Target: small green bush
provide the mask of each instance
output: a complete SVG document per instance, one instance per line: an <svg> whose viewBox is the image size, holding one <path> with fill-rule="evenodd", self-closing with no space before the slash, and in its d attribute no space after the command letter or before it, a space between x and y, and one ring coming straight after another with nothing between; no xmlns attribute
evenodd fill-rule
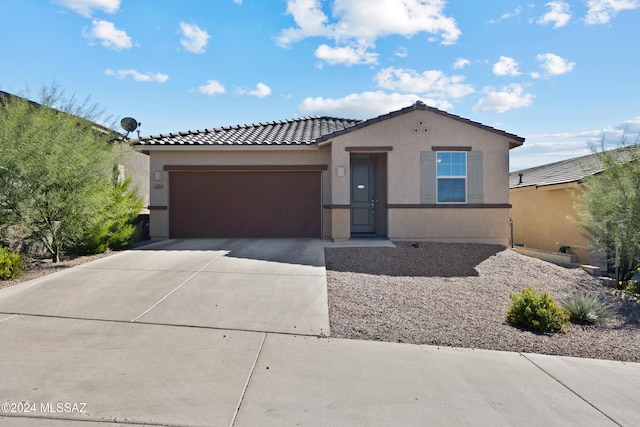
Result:
<svg viewBox="0 0 640 427"><path fill-rule="evenodd" d="M631 280L627 282L627 286L625 288L625 292L629 293L630 294L640 294L640 281L635 281Z"/></svg>
<svg viewBox="0 0 640 427"><path fill-rule="evenodd" d="M11 251L3 247L0 247L0 280L7 280L19 276L24 268L24 264L19 254Z"/></svg>
<svg viewBox="0 0 640 427"><path fill-rule="evenodd" d="M570 314L570 320L579 323L598 323L603 321L609 314L608 308L606 303L602 297L584 292L580 292L569 296L561 300L561 305Z"/></svg>
<svg viewBox="0 0 640 427"><path fill-rule="evenodd" d="M530 329L546 332L558 332L569 323L569 314L563 309L549 296L547 292L538 293L528 286L518 294L511 294L510 297L513 302L506 315L508 322L514 325Z"/></svg>

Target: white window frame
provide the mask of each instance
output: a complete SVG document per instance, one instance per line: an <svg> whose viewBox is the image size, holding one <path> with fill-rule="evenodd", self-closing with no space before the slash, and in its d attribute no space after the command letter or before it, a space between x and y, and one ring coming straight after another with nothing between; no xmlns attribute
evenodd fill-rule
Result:
<svg viewBox="0 0 640 427"><path fill-rule="evenodd" d="M467 152L457 151L437 151L436 154L436 203L439 204L455 205L456 204L468 204L468 161ZM457 176L440 176L438 173L438 159L440 154L460 154L464 155L465 165L465 175ZM439 186L439 179L464 179L464 201L446 202L448 201L440 201Z"/></svg>

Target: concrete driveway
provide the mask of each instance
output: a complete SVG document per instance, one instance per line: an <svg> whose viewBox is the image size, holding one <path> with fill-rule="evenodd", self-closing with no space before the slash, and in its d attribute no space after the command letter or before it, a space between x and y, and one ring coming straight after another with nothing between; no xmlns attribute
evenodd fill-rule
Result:
<svg viewBox="0 0 640 427"><path fill-rule="evenodd" d="M0 312L70 318L117 321L267 332L292 333L304 335L329 335L329 327L323 241L310 239L195 239L191 240L168 240L118 254L59 273L35 280L28 284L7 289L0 300Z"/></svg>
<svg viewBox="0 0 640 427"><path fill-rule="evenodd" d="M37 280L0 290L0 426L32 427L235 426L473 425L478 426L640 426L640 412L637 405L637 385L640 381L640 364L488 351L313 337L328 332L325 274L323 263L323 241L247 240L174 240L119 254Z"/></svg>

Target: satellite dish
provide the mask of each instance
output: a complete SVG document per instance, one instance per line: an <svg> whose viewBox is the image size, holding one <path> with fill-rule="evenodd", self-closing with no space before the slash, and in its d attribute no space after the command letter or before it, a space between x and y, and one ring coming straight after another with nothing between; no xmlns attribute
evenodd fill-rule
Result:
<svg viewBox="0 0 640 427"><path fill-rule="evenodd" d="M128 117L126 117L122 119L120 123L122 128L128 132L128 133L136 130L139 124L134 118Z"/></svg>

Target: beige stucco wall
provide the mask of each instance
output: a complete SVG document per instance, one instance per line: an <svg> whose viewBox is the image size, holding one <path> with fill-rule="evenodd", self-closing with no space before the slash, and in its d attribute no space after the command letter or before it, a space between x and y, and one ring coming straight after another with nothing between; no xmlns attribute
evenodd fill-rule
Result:
<svg viewBox="0 0 640 427"><path fill-rule="evenodd" d="M394 147L387 154L388 169L387 174L389 204L420 204L420 151L431 151L433 146L470 146L475 151L483 151L483 191L485 204L509 204L508 179L509 160L508 149L509 143L508 138L429 111L418 110L394 117L332 139L331 161L334 177L336 167L344 166L347 172L346 176L340 179L333 179L331 183L332 204L341 205L350 203L350 180L349 173L350 153L345 147ZM388 237L394 239L429 239L457 241L482 241L508 244L509 238L508 209L472 209L468 208L434 209L404 209L395 208L389 209L388 224ZM349 236L350 221L348 210L340 209L333 213L332 238L344 238Z"/></svg>
<svg viewBox="0 0 640 427"><path fill-rule="evenodd" d="M330 160L330 153L328 148L321 148L304 146L300 147L296 146L290 148L262 146L256 147L220 146L210 147L196 147L173 146L169 147L150 147L150 205L156 209L151 209L150 218L150 235L152 239L163 239L169 237L169 209L157 209L157 207L169 207L169 185L170 173L163 170L165 165L182 165L186 166L211 165L221 166L226 165L247 166L264 165L315 165L328 164ZM328 172L322 172L322 180L323 202L330 199L331 187L328 183ZM324 223L323 233L327 238L331 232ZM160 172L161 180L155 180L155 172ZM323 218L329 216L328 212Z"/></svg>
<svg viewBox="0 0 640 427"><path fill-rule="evenodd" d="M571 252L576 254L580 263L590 264L590 255L587 247L588 241L581 233L579 227L568 218L576 216L573 193L576 189L576 184L537 187L533 186L511 189L511 217L514 223L514 243L523 244L531 248L557 252L561 246L571 246Z"/></svg>
<svg viewBox="0 0 640 427"><path fill-rule="evenodd" d="M440 208L438 209L390 209L389 214L389 235L390 239L403 240L453 242L487 243L508 246L510 242L509 209L454 209Z"/></svg>
<svg viewBox="0 0 640 427"><path fill-rule="evenodd" d="M345 147L369 147L368 151L375 152L377 147L387 156L387 203L396 206L388 210L387 234L389 238L396 239L499 243L507 245L509 241L509 213L507 208L416 208L420 203L421 174L420 151L432 151L433 146L471 147L473 151L483 151L483 204L505 205L509 203L508 179L509 159L509 141L507 137L430 111L414 110L358 129L311 147L253 146L163 146L141 147L150 151L150 207L169 207L169 173L164 171L164 165L308 165L327 164L328 170L322 173L323 187L323 204L332 206L323 209L323 237L339 240L350 238L350 153ZM167 238L169 233L169 209L151 209L150 233L153 239ZM338 167L344 167L346 176L338 176ZM155 172L160 172L161 179L155 180ZM394 147L390 152L385 147Z"/></svg>
<svg viewBox="0 0 640 427"><path fill-rule="evenodd" d="M363 128L332 139L333 148L330 160L334 166L345 166L348 170L350 154L344 147L394 146L388 157L389 204L420 203L420 151L431 151L432 146L471 146L473 151L483 151L484 173L484 203L500 204L509 202L508 181L509 158L508 153L508 139L499 135L429 111L417 110ZM333 204L349 203L349 178L341 181L335 179L332 184Z"/></svg>

